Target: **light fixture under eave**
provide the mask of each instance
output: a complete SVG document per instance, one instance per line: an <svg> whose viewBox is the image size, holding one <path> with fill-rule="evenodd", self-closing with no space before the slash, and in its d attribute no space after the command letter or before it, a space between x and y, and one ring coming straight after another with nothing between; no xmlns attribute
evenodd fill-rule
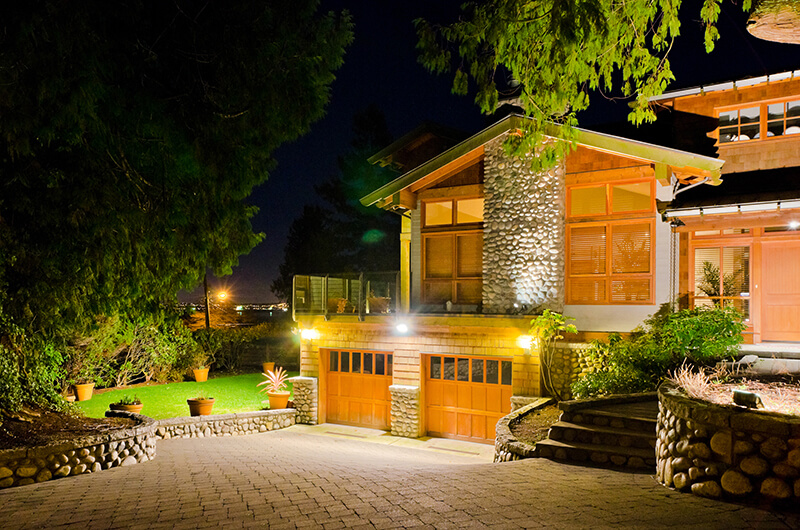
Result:
<svg viewBox="0 0 800 530"><path fill-rule="evenodd" d="M312 329L302 329L300 333L303 340L315 340L319 338L319 333L316 329L310 328Z"/></svg>

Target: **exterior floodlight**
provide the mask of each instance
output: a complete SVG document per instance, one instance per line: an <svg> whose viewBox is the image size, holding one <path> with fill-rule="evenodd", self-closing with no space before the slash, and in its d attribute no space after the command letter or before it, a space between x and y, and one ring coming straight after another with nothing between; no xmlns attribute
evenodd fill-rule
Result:
<svg viewBox="0 0 800 530"><path fill-rule="evenodd" d="M517 338L517 346L529 353L531 349L533 338L529 335L522 335Z"/></svg>
<svg viewBox="0 0 800 530"><path fill-rule="evenodd" d="M319 338L319 332L315 329L302 329L300 333L302 339L310 341L315 340Z"/></svg>
<svg viewBox="0 0 800 530"><path fill-rule="evenodd" d="M800 221L791 221L788 226L789 226L790 229L795 230L800 227Z"/></svg>
<svg viewBox="0 0 800 530"><path fill-rule="evenodd" d="M397 332L403 334L407 333L409 330L408 325L404 323L397 323L396 328Z"/></svg>

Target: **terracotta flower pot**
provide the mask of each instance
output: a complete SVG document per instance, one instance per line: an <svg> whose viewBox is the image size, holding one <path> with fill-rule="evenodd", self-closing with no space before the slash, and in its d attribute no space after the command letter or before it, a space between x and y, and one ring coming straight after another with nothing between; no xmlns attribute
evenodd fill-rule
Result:
<svg viewBox="0 0 800 530"><path fill-rule="evenodd" d="M109 405L110 410L123 411L139 414L143 408L143 404L123 404L113 403Z"/></svg>
<svg viewBox="0 0 800 530"><path fill-rule="evenodd" d="M94 383L88 383L84 384L74 384L76 400L79 401L83 401L90 400L93 394Z"/></svg>
<svg viewBox="0 0 800 530"><path fill-rule="evenodd" d="M263 362L262 365L262 369L263 373L266 373L274 370L275 363L273 362Z"/></svg>
<svg viewBox="0 0 800 530"><path fill-rule="evenodd" d="M191 416L210 415L212 410L215 399L211 398L212 399L188 399L187 402L189 406Z"/></svg>
<svg viewBox="0 0 800 530"><path fill-rule="evenodd" d="M209 368L201 368L193 369L194 378L196 382L203 382L207 381L208 376Z"/></svg>
<svg viewBox="0 0 800 530"><path fill-rule="evenodd" d="M269 406L270 410L274 410L283 409L287 408L288 402L290 396L290 392L286 391L287 392L280 392L276 393L270 392L267 393L269 400Z"/></svg>

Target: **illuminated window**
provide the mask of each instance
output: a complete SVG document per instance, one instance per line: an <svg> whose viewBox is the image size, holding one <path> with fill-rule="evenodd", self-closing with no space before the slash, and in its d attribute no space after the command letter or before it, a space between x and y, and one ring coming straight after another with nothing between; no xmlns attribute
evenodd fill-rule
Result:
<svg viewBox="0 0 800 530"><path fill-rule="evenodd" d="M589 186L573 186L568 189L569 203L569 217L600 216L612 214L653 211L654 205L653 200L653 180Z"/></svg>
<svg viewBox="0 0 800 530"><path fill-rule="evenodd" d="M476 198L474 199L457 200L457 214L456 223L461 224L481 222L483 221L483 216L484 198Z"/></svg>
<svg viewBox="0 0 800 530"><path fill-rule="evenodd" d="M758 106L721 112L719 116L719 142L723 143L752 140L757 138L759 134L760 107L756 107Z"/></svg>
<svg viewBox="0 0 800 530"><path fill-rule="evenodd" d="M449 225L452 224L452 213L453 205L452 201L440 201L436 202L425 202L425 226Z"/></svg>
<svg viewBox="0 0 800 530"><path fill-rule="evenodd" d="M744 316L745 320L749 320L750 290L750 246L725 246L722 247L696 248L694 252L694 305L711 307L732 306L739 310Z"/></svg>
<svg viewBox="0 0 800 530"><path fill-rule="evenodd" d="M426 201L424 204L424 226L429 227L444 226L458 224L469 224L479 223L483 221L483 206L484 202L483 198L471 198L469 199L451 199L440 201Z"/></svg>
<svg viewBox="0 0 800 530"><path fill-rule="evenodd" d="M719 144L746 141L778 137L800 133L800 100L766 103L756 106L723 111L719 112Z"/></svg>

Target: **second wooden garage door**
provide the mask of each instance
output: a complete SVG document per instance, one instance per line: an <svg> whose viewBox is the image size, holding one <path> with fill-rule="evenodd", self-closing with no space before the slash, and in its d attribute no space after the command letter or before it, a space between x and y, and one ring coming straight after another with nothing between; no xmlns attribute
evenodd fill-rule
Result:
<svg viewBox="0 0 800 530"><path fill-rule="evenodd" d="M496 422L510 412L510 400L512 393L512 361L493 358L481 358L444 355L429 355L426 364L426 406L427 428L428 435L488 443L494 443Z"/></svg>
<svg viewBox="0 0 800 530"><path fill-rule="evenodd" d="M327 422L389 430L390 426L391 396L389 390L392 379L393 355L387 352L340 350L329 350L323 353L327 358L327 377L326 386Z"/></svg>

